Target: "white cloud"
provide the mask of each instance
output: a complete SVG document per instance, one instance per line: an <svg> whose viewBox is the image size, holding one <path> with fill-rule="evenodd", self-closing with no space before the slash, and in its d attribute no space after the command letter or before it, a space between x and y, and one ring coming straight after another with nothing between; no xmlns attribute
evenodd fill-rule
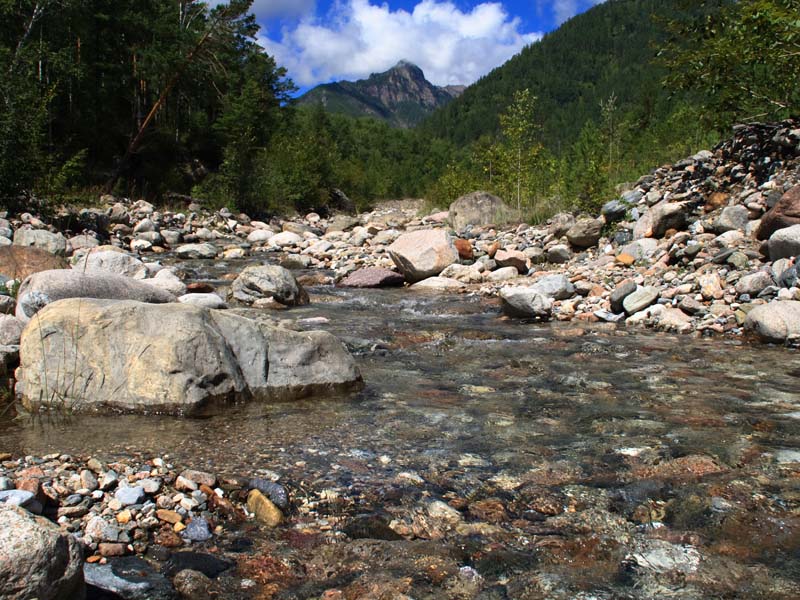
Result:
<svg viewBox="0 0 800 600"><path fill-rule="evenodd" d="M500 2L486 2L464 11L448 0L421 0L412 11L391 10L387 4L376 6L368 0L338 0L323 22L309 13L294 25L283 29L279 40L262 37L259 42L276 58L278 63L288 68L290 77L303 87L335 79L352 79L366 77L371 73L385 71L403 58L422 67L428 80L439 85L471 83L542 36L538 33L522 33L520 19L509 15Z"/></svg>
<svg viewBox="0 0 800 600"><path fill-rule="evenodd" d="M579 13L595 5L603 3L606 0L553 0L553 12L555 20L559 25Z"/></svg>

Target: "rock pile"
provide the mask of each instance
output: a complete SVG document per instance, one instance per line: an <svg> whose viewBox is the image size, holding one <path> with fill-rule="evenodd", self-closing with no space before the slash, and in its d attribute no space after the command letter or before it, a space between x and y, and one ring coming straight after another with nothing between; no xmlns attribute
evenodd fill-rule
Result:
<svg viewBox="0 0 800 600"><path fill-rule="evenodd" d="M204 550L237 536L240 525L249 519L267 527L276 527L290 508L289 492L283 485L271 480L244 477L220 478L217 474L189 469L179 469L161 458L107 462L94 457L84 458L56 454L40 457L13 458L3 454L0 464L0 526L0 574L3 582L1 598L46 598L56 600L75 600L85 597L84 579L95 597L121 597L131 599L177 598L176 588L185 598L205 598L213 578L231 569L235 562ZM188 581L205 581L205 589L193 594L184 594ZM147 556L162 564L161 573L146 561L132 555Z"/></svg>
<svg viewBox="0 0 800 600"><path fill-rule="evenodd" d="M401 277L416 290L450 290L498 297L511 315L542 319L622 322L681 332L738 334L764 331L758 322L764 310L747 319L753 308L775 302L800 300L795 259L800 252L800 120L737 127L731 139L677 163L659 167L603 206L600 216L560 214L541 226L504 226L512 212L496 198L479 192L457 200L448 212L419 217L413 210L389 208L353 217L340 214L326 219L313 212L302 218L261 222L223 209L212 214L193 204L184 212L159 212L151 204L103 197L106 207L59 215L50 225L30 214L0 220L0 241L15 251L42 249L59 260L58 255L72 256L73 268L93 277L109 272L145 283L186 303L225 307L225 298L187 294L177 272L166 274L156 259L169 249L186 261L270 257L288 269L315 269L334 273L333 281L362 288L398 284ZM279 307L307 303L307 293L292 275L271 265L246 268L231 288L231 301L257 307ZM53 298L26 283L17 314L24 320ZM533 291L541 278L563 274L574 290L559 298ZM30 269L14 272L6 266L8 278L31 273ZM324 274L310 278L317 285L330 281ZM72 229L57 227L70 222Z"/></svg>

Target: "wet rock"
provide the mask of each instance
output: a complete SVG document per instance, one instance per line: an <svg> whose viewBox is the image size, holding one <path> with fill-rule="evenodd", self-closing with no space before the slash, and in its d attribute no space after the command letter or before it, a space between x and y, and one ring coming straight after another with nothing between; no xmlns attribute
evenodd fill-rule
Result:
<svg viewBox="0 0 800 600"><path fill-rule="evenodd" d="M288 306L306 305L310 302L307 292L297 281L290 271L282 267L274 265L264 265L246 267L232 284L232 294L234 299L247 304L251 304L261 299L270 298L281 304Z"/></svg>
<svg viewBox="0 0 800 600"><path fill-rule="evenodd" d="M212 538L212 533L211 528L207 520L200 516L198 516L193 518L187 525L186 529L182 533L183 537L188 540L195 542L203 542Z"/></svg>
<svg viewBox="0 0 800 600"><path fill-rule="evenodd" d="M410 288L413 291L423 291L430 290L434 291L439 290L461 290L465 285L461 282L456 280L443 277L429 277L412 285Z"/></svg>
<svg viewBox="0 0 800 600"><path fill-rule="evenodd" d="M657 288L650 286L640 287L634 292L625 297L623 301L623 307L627 315L632 315L645 309L655 303L661 293Z"/></svg>
<svg viewBox="0 0 800 600"><path fill-rule="evenodd" d="M391 270L378 267L369 267L353 272L341 281L339 285L343 287L366 288L391 287L402 286L405 281L403 275Z"/></svg>
<svg viewBox="0 0 800 600"><path fill-rule="evenodd" d="M600 219L584 217L577 220L573 226L565 233L569 243L578 248L588 248L596 246L600 238L602 229L604 222Z"/></svg>
<svg viewBox="0 0 800 600"><path fill-rule="evenodd" d="M449 210L449 219L455 231L461 231L470 226L503 225L513 218L513 211L498 197L487 192L477 191L461 197L451 204Z"/></svg>
<svg viewBox="0 0 800 600"><path fill-rule="evenodd" d="M771 209L762 217L757 234L758 240L767 240L778 230L793 226L800 225L800 185L796 185L789 189Z"/></svg>
<svg viewBox="0 0 800 600"><path fill-rule="evenodd" d="M249 488L258 490L280 509L285 512L289 507L289 498L288 493L285 487L277 483L261 478L252 478L249 483Z"/></svg>
<svg viewBox="0 0 800 600"><path fill-rule="evenodd" d="M22 228L15 231L13 244L17 246L37 248L62 257L66 253L67 239L60 233L52 233L46 230L28 229Z"/></svg>
<svg viewBox="0 0 800 600"><path fill-rule="evenodd" d="M540 290L533 287L507 287L500 290L500 296L503 302L502 306L504 311L511 316L520 317L531 317L545 320L551 317L554 302L553 298L542 293Z"/></svg>
<svg viewBox="0 0 800 600"><path fill-rule="evenodd" d="M370 515L361 515L350 521L342 530L346 535L352 539L376 539L392 541L405 539L391 528L387 520L384 516L377 514Z"/></svg>
<svg viewBox="0 0 800 600"><path fill-rule="evenodd" d="M190 569L184 569L176 574L173 580L173 584L180 597L186 600L203 600L209 597L209 589L212 583L209 577L198 571Z"/></svg>
<svg viewBox="0 0 800 600"><path fill-rule="evenodd" d="M68 265L64 258L37 248L17 246L0 247L0 274L12 279L23 280L34 273L56 269L67 269Z"/></svg>
<svg viewBox="0 0 800 600"><path fill-rule="evenodd" d="M63 532L53 523L42 517L37 517L20 507L0 504L0 580L1 584L0 597L11 599L38 598L42 600L80 600L86 596L82 568L82 553L78 540Z"/></svg>
<svg viewBox="0 0 800 600"><path fill-rule="evenodd" d="M233 565L230 561L217 557L207 553L188 551L176 552L172 554L162 569L163 574L169 577L174 577L180 572L186 570L192 570L197 571L212 579L216 578L222 573L230 569Z"/></svg>
<svg viewBox="0 0 800 600"><path fill-rule="evenodd" d="M24 404L34 411L41 399L57 398L59 403L73 410L92 410L106 407L132 411L162 411L187 414L197 413L211 403L251 397L296 398L323 391L347 389L361 382L361 377L353 359L337 339L325 332L292 332L221 311L212 311L184 304L146 304L137 302L81 299L68 299L49 305L23 333L21 353L24 358L18 374ZM75 370L66 374L63 364L76 365Z"/></svg>
<svg viewBox="0 0 800 600"><path fill-rule="evenodd" d="M775 301L764 305L757 306L748 313L745 322L745 328L766 342L781 343L797 339L800 335L800 301Z"/></svg>
<svg viewBox="0 0 800 600"><path fill-rule="evenodd" d="M773 262L782 258L790 258L800 255L800 225L795 225L777 230L769 239L768 245L769 257Z"/></svg>
<svg viewBox="0 0 800 600"><path fill-rule="evenodd" d="M277 527L283 520L283 515L277 507L257 489L253 489L248 493L247 500L247 506L249 511L254 514L257 520L263 524L271 528Z"/></svg>
<svg viewBox="0 0 800 600"><path fill-rule="evenodd" d="M120 598L124 600L172 600L177 598L177 594L167 578L154 570L148 562L136 557L123 557L112 559L105 565L88 563L84 565L83 570L90 598L107 597L111 593L113 598Z"/></svg>
<svg viewBox="0 0 800 600"><path fill-rule="evenodd" d="M389 246L388 251L392 259L407 281L413 283L431 277L439 275L445 268L458 260L458 253L450 237L444 230L420 230L403 234L393 243Z"/></svg>
<svg viewBox="0 0 800 600"><path fill-rule="evenodd" d="M175 296L145 283L111 273L102 273L96 272L84 273L65 269L39 272L26 279L20 287L18 294L18 302L16 313L17 318L26 323L45 305L67 298L124 300L133 300L149 303L169 303L175 301Z"/></svg>

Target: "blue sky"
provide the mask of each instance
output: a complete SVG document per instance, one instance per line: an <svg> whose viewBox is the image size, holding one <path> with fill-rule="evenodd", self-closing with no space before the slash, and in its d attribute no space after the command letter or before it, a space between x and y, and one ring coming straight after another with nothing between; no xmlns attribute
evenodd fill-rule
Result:
<svg viewBox="0 0 800 600"><path fill-rule="evenodd" d="M253 9L262 27L260 42L277 61L289 70L289 75L302 90L320 83L342 79L357 79L388 69L403 58L420 66L430 81L439 85L472 83L569 18L604 0L270 0L254 0Z"/></svg>

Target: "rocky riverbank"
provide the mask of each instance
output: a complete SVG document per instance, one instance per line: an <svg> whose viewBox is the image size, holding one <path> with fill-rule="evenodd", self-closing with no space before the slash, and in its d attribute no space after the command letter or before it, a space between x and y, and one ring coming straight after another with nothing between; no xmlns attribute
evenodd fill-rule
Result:
<svg viewBox="0 0 800 600"><path fill-rule="evenodd" d="M9 376L16 368L18 394L27 409L54 408L57 415L106 410L141 413L217 414L260 401L318 396L360 389L362 367L395 384L334 415L312 412L311 425L284 408L259 424L197 422L167 444L199 444L212 455L268 450L269 467L246 454L224 470L171 460L168 451L81 455L26 456L17 452L0 456L0 554L12 556L0 578L37 588L8 597L75 597L85 579L90 598L577 598L654 598L680 592L685 597L794 597L798 523L796 405L789 374L768 386L759 357L791 356L780 349L759 349L732 372L718 373L699 347L678 358L680 341L657 334L651 347L621 343L641 326L696 336L721 334L719 360L724 362L746 332L778 344L795 343L800 325L796 256L800 251L800 123L741 127L731 141L644 177L596 216L558 215L542 226L519 225L501 200L479 193L457 200L448 212L422 216L400 207L356 216L341 215L260 222L225 211L161 211L146 202L103 197L104 206L50 216L10 215L0 223L0 269L10 295L0 296L0 356ZM366 340L351 321L331 333L307 331L346 314L292 316L316 305L355 302L340 287L398 287L389 304L368 305L364 310L399 314L372 324ZM456 298L473 301L468 310L490 313L492 321L470 330L463 322L480 318L460 305L423 325L399 317L432 309L417 298ZM191 275L202 265L225 265L214 286ZM428 367L450 354L456 358L430 372L408 357L412 352ZM546 367L526 357L549 351Z"/></svg>
<svg viewBox="0 0 800 600"><path fill-rule="evenodd" d="M320 271L305 283L374 286L411 284L411 290L459 291L501 298L510 315L539 319L617 322L685 333L722 333L739 336L748 328L769 341L792 342L799 332L794 317L799 296L794 258L800 251L799 122L790 121L775 125L755 125L738 128L733 139L641 178L617 199L607 202L599 216L559 214L542 226L516 225L512 212L500 200L478 193L458 200L448 212L422 216L403 209L380 210L355 217L340 215L324 219L314 213L298 219L261 222L224 210L211 214L195 204L180 212L157 210L145 201L130 202L104 197L105 208L61 212L48 223L30 214L11 216L0 223L0 244L40 248L56 256L68 256L73 267L86 273L109 271L147 285L140 291L126 290L115 295L153 302L153 295L169 293L181 301L224 307L226 300L264 307L295 304L292 278L276 273L280 283L244 277L233 284L229 297L188 293L174 270L160 268L159 257L168 250L181 259L234 260L259 256L288 268ZM24 321L32 315L43 294L51 299L65 296L32 287L33 297L23 285L16 315ZM757 307L777 301L788 303L780 311L756 311L748 326L747 315ZM0 258L0 270L30 259Z"/></svg>

